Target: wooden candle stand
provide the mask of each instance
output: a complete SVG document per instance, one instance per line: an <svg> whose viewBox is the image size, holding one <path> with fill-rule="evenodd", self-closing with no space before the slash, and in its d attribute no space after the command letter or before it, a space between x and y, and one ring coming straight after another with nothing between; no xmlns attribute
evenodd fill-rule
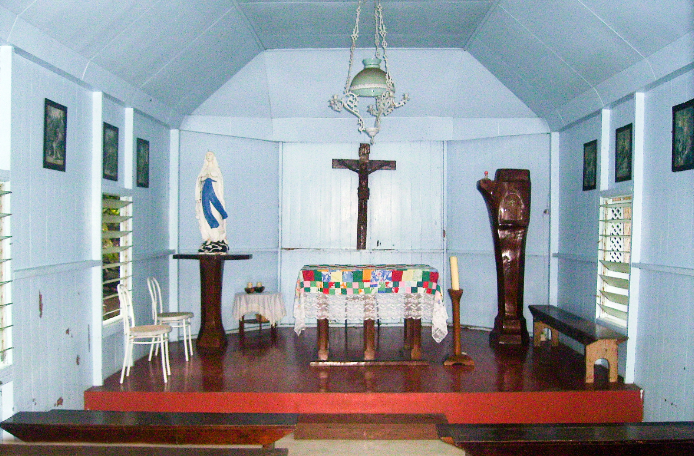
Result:
<svg viewBox="0 0 694 456"><path fill-rule="evenodd" d="M453 321L454 354L446 359L444 362L444 366L459 365L474 367L474 361L469 355L461 352L461 336L460 313L460 302L463 292L461 289L457 290L449 289L448 291L452 301Z"/></svg>

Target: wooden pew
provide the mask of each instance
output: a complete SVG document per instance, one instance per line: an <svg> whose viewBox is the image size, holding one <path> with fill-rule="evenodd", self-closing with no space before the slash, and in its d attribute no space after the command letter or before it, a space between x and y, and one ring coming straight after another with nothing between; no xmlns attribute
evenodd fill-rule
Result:
<svg viewBox="0 0 694 456"><path fill-rule="evenodd" d="M1 443L0 448L0 455L17 456L144 456L272 456L288 456L288 449L238 448L201 446L139 445L93 444L61 444L39 443Z"/></svg>
<svg viewBox="0 0 694 456"><path fill-rule="evenodd" d="M467 456L543 456L547 455L568 456L687 456L694 454L694 422L652 422L646 423L570 424L505 424L493 425L461 424L438 424L437 428L440 439L464 450Z"/></svg>
<svg viewBox="0 0 694 456"><path fill-rule="evenodd" d="M24 442L59 442L153 444L196 445L261 445L265 448L273 448L275 442L294 431L297 420L297 414L254 413L186 413L164 412L133 412L78 410L53 410L44 412L20 412L0 423L0 427Z"/></svg>
<svg viewBox="0 0 694 456"><path fill-rule="evenodd" d="M606 359L609 364L609 382L616 382L618 378L618 344L626 341L627 337L595 322L584 319L554 306L541 305L530 305L528 307L533 316L534 322L534 346L540 346L542 332L549 327L551 331L551 341L554 346L558 345L559 340L558 331L579 342L585 346L586 383L593 383L595 362L600 359Z"/></svg>

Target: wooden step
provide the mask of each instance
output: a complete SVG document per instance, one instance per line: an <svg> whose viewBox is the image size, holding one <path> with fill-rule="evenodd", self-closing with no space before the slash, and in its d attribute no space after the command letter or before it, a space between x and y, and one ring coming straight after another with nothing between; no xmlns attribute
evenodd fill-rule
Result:
<svg viewBox="0 0 694 456"><path fill-rule="evenodd" d="M444 414L302 414L298 417L294 435L294 439L363 440L433 440L438 439L437 424L446 424L447 420Z"/></svg>
<svg viewBox="0 0 694 456"><path fill-rule="evenodd" d="M0 427L24 442L80 442L103 443L133 443L195 445L211 444L218 445L237 445L242 444L272 446L276 441L293 432L297 418L297 414L267 413L189 413L167 412L129 412L82 410L52 410L44 412L20 412L0 423Z"/></svg>
<svg viewBox="0 0 694 456"><path fill-rule="evenodd" d="M285 456L289 454L287 449L241 448L180 445L182 446L160 445L126 445L104 444L61 444L39 443L11 443L3 442L0 446L0 455L17 456L144 456L273 456Z"/></svg>

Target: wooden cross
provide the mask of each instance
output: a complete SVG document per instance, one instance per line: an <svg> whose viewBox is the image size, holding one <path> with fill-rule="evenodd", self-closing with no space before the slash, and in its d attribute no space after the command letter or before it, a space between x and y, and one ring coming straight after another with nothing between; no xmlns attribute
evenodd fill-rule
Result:
<svg viewBox="0 0 694 456"><path fill-rule="evenodd" d="M359 160L339 159L332 159L332 169L348 169L357 173L359 177L358 196L357 246L358 251L366 249L368 202L370 191L368 185L369 174L379 170L396 170L396 161L375 160L369 161L370 145L366 143L361 143L359 149Z"/></svg>

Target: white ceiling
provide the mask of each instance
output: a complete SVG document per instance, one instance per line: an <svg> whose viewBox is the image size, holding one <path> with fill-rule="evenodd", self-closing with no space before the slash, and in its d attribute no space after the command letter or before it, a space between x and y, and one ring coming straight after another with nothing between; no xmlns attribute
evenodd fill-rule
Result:
<svg viewBox="0 0 694 456"><path fill-rule="evenodd" d="M0 0L0 39L85 81L110 74L126 85L133 98L159 103L179 115L190 114L264 50L348 48L357 1L227 0ZM613 97L615 82L623 77L638 88L694 62L694 0L382 0L389 48L454 48L466 50L539 117L558 117L574 103L598 109ZM372 4L369 0L362 14L360 46L368 48L373 41Z"/></svg>

